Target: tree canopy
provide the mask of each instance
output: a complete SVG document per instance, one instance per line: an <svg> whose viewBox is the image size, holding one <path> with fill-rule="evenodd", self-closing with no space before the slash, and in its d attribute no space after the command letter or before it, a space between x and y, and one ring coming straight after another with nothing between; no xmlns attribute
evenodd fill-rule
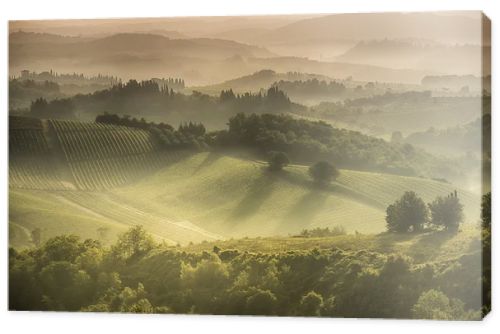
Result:
<svg viewBox="0 0 500 334"><path fill-rule="evenodd" d="M313 179L315 183L324 185L329 183L336 178L339 174L338 170L330 163L326 161L321 161L316 163L309 168L309 174Z"/></svg>
<svg viewBox="0 0 500 334"><path fill-rule="evenodd" d="M269 168L272 171L279 171L281 170L290 163L290 161L287 155L283 152L277 152L273 151L269 153L269 158L268 162Z"/></svg>
<svg viewBox="0 0 500 334"><path fill-rule="evenodd" d="M420 231L424 228L424 224L428 221L428 215L429 215L427 207L423 200L413 191L407 191L395 202L387 207L386 214L387 229L391 232L407 232L411 231L416 232Z"/></svg>
<svg viewBox="0 0 500 334"><path fill-rule="evenodd" d="M442 227L448 230L457 231L459 224L463 222L464 218L463 210L463 206L460 202L456 191L452 193L445 197L437 197L433 202L428 204L431 217L431 223L438 227Z"/></svg>

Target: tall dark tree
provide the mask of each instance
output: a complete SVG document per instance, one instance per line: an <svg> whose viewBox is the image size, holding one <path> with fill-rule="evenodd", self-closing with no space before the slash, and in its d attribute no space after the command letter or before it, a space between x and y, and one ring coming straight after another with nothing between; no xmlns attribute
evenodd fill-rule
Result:
<svg viewBox="0 0 500 334"><path fill-rule="evenodd" d="M398 232L402 233L411 231L416 232L421 231L428 219L429 212L427 207L422 199L413 191L406 191L400 199L387 207L386 216L387 228L389 232Z"/></svg>
<svg viewBox="0 0 500 334"><path fill-rule="evenodd" d="M459 224L463 222L464 218L463 210L463 206L460 202L456 191L445 197L437 197L433 202L428 205L430 210L431 218L431 223L436 226L443 227L447 230L457 231Z"/></svg>

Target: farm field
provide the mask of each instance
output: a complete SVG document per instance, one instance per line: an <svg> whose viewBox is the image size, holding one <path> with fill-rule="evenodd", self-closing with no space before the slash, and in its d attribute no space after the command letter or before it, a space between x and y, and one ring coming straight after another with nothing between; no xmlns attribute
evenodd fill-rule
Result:
<svg viewBox="0 0 500 334"><path fill-rule="evenodd" d="M385 208L407 191L412 189L427 202L457 190L464 207L466 222L475 223L479 218L479 196L456 188L452 184L421 178L340 169L340 175L330 186L317 188L308 175L308 166L291 165L278 173L269 172L266 162L257 160L250 154L228 152L163 149L149 131L121 126L69 121L49 121L12 118L10 132L11 158L9 169L10 205L9 218L10 222L11 244L17 247L30 246L32 230L39 229L44 240L62 233L73 233L85 238L96 238L107 244L112 243L121 232L134 225L142 225L157 239L172 245L246 237L295 235L305 229L342 227L348 233L376 234L385 231Z"/></svg>
<svg viewBox="0 0 500 334"><path fill-rule="evenodd" d="M112 242L118 234L133 225L143 225L158 240L163 240L170 244L209 241L231 238L282 235L294 235L307 228L341 226L349 233L369 234L383 232L385 228L385 207L408 189L413 189L428 202L438 195L445 195L454 190L451 185L431 180L356 171L342 170L338 179L328 189L316 189L308 179L306 166L291 165L282 173L269 173L264 162L212 152L185 153L161 168L126 185L108 188L98 191L38 189L19 189L11 184L10 199L11 243L20 246L29 246L29 232L39 226L44 239L64 232L99 239L106 243ZM473 194L459 191L469 221L474 223L479 203Z"/></svg>

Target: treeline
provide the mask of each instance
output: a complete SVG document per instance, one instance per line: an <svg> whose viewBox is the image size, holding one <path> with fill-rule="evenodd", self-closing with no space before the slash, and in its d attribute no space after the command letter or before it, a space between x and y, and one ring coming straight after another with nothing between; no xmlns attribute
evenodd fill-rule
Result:
<svg viewBox="0 0 500 334"><path fill-rule="evenodd" d="M41 97L50 98L50 99L59 98L63 96L59 85L55 82L47 81L38 82L33 80L25 80L13 79L9 81L9 110L12 110L22 108L29 108L30 102Z"/></svg>
<svg viewBox="0 0 500 334"><path fill-rule="evenodd" d="M408 104L412 103L427 102L432 100L431 92L429 91L420 92L416 91L400 92L395 93L387 91L385 93L371 96L352 99L346 99L341 102L322 102L315 106L310 108L310 113L318 117L335 120L339 120L348 123L356 123L363 114L375 114L383 112L379 109L386 105L394 103L403 103Z"/></svg>
<svg viewBox="0 0 500 334"><path fill-rule="evenodd" d="M195 91L189 95L175 91L166 84L159 85L157 81L151 80L139 82L135 80L131 80L125 84L119 83L108 89L101 90L90 94L79 94L72 97L64 115L56 114L52 118L62 118L72 119L76 117L76 112L80 116L93 117L104 112L123 115L133 115L137 117L154 116L160 116L165 117L172 113L183 116L185 120L194 119L227 119L228 115L233 115L239 112L275 113L288 111L292 108L292 104L286 95L281 91L275 88L270 88L266 93L235 95L232 91L222 92L220 97L214 97ZM30 109L30 117L42 117L46 109L39 109L35 103ZM59 103L55 100L46 103Z"/></svg>
<svg viewBox="0 0 500 334"><path fill-rule="evenodd" d="M413 191L407 191L401 197L392 204L387 207L386 214L387 230L390 232L404 233L411 232L421 232L425 230L444 230L450 232L457 232L460 226L464 221L463 205L460 201L456 190L446 196L438 196L432 202L427 204Z"/></svg>
<svg viewBox="0 0 500 334"><path fill-rule="evenodd" d="M281 80L272 85L292 96L300 96L305 95L309 97L328 95L331 96L336 96L346 91L346 88L344 84L335 81L331 81L319 80L315 78L308 80L289 81Z"/></svg>
<svg viewBox="0 0 500 334"><path fill-rule="evenodd" d="M133 227L108 249L95 240L80 241L76 236L61 236L50 239L39 247L19 252L11 248L9 252L9 309L14 310L44 310L110 312L167 313L345 317L395 318L422 318L455 320L480 319L481 278L476 276L482 259L479 252L443 262L415 263L409 258L399 254L386 254L370 251L347 251L336 249L259 253L240 252L236 249L223 249L214 246L212 252L188 252L181 248L159 245L140 227Z"/></svg>
<svg viewBox="0 0 500 334"><path fill-rule="evenodd" d="M491 114L486 114L473 121L461 126L450 127L445 129L437 129L432 127L425 131L412 133L401 139L405 142L415 145L436 150L441 149L446 152L460 153L469 152L479 152L481 143L480 138L482 137L483 129L489 126L491 122Z"/></svg>
<svg viewBox="0 0 500 334"><path fill-rule="evenodd" d="M314 163L320 161L330 162L337 167L386 172L400 175L415 176L425 175L439 177L444 170L447 175L452 168L448 166L447 161L442 161L408 144L389 143L381 139L369 136L353 131L335 128L325 122L297 119L287 115L239 113L229 119L227 130L208 132L202 123L190 122L181 123L177 130L169 124L147 122L144 118L140 119L106 113L96 117L96 122L134 127L150 131L163 143L165 148L174 147L188 147L221 149L234 148L243 148L253 150L263 158L268 157L270 152L283 152L287 159L297 163Z"/></svg>
<svg viewBox="0 0 500 334"><path fill-rule="evenodd" d="M250 148L265 154L271 151L278 151L286 153L293 162L309 163L323 160L331 162L338 167L381 171L404 175L411 175L432 174L435 170L442 169L444 164L432 156L409 145L393 145L381 139L364 135L358 132L335 128L323 121L312 121L294 118L286 115L264 114L245 114L241 113L229 119L228 130L220 131L210 134L215 144L223 147L240 146Z"/></svg>
<svg viewBox="0 0 500 334"><path fill-rule="evenodd" d="M95 76L87 76L81 73L58 73L51 70L38 73L25 70L21 72L21 76L17 78L20 80L27 80L41 82L48 81L60 84L87 85L97 84L101 84L112 85L121 81L118 77L99 74Z"/></svg>
<svg viewBox="0 0 500 334"><path fill-rule="evenodd" d="M342 226L334 226L334 227L330 229L329 227L323 228L319 227L311 229L306 229L302 230L298 236L303 237L310 238L314 238L329 237L341 235L346 235L347 233L344 227Z"/></svg>
<svg viewBox="0 0 500 334"><path fill-rule="evenodd" d="M223 91L222 90L218 100L223 104L225 108L230 108L238 112L281 112L290 110L291 104L290 100L284 92L276 87L270 87L264 94L260 92L255 94L250 93L236 94L231 89Z"/></svg>
<svg viewBox="0 0 500 334"><path fill-rule="evenodd" d="M185 84L184 79L180 78L160 78L162 79L157 78L153 78L152 81L156 82L158 85L164 89L167 87L174 90L182 90L185 88Z"/></svg>
<svg viewBox="0 0 500 334"><path fill-rule="evenodd" d="M44 98L38 98L31 102L30 111L29 116L36 118L55 119L68 119L73 120L78 118L74 112L75 106L72 100L68 98L55 99L49 102Z"/></svg>
<svg viewBox="0 0 500 334"><path fill-rule="evenodd" d="M131 127L149 131L160 144L164 149L187 149L191 148L198 149L207 149L206 136L206 130L203 124L199 123L189 122L181 123L177 129L170 125L163 122L158 123L152 122L148 122L143 118L139 119L131 117L127 115L123 116L105 113L105 114L96 116L95 122L99 123Z"/></svg>
<svg viewBox="0 0 500 334"><path fill-rule="evenodd" d="M427 101L432 99L432 95L431 91L415 91L399 92L395 93L388 91L384 94L376 95L368 97L353 99L348 99L343 103L349 107L358 107L367 105L372 106L383 106L390 103L418 103L423 101Z"/></svg>

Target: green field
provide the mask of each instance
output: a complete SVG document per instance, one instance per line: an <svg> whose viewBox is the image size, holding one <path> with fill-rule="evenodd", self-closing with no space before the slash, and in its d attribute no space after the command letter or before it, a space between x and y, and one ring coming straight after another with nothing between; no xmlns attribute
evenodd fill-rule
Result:
<svg viewBox="0 0 500 334"><path fill-rule="evenodd" d="M31 231L39 227L43 240L64 233L74 233L86 238L97 238L106 243L114 242L117 234L134 225L144 225L153 236L170 244L184 244L244 237L295 235L304 229L341 226L349 233L373 234L385 231L385 208L407 190L414 190L427 202L438 196L444 196L456 189L453 185L427 179L341 169L339 178L327 188L319 188L312 183L307 174L307 166L293 165L278 173L268 171L265 162L256 160L249 156L217 152L176 151L161 150L147 131L92 123L51 121L24 128L20 125L15 128L18 147L27 148L11 155L10 170L10 244L17 247L31 246ZM479 220L479 196L458 189L460 200L464 203L467 223Z"/></svg>

